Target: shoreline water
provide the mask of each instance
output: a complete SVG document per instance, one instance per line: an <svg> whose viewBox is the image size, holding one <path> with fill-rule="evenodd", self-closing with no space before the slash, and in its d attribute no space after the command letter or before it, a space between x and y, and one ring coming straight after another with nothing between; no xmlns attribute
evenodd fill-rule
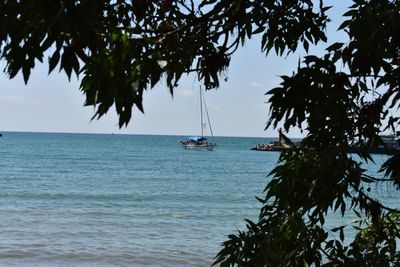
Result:
<svg viewBox="0 0 400 267"><path fill-rule="evenodd" d="M270 159L255 154L247 149L257 138L218 138L219 146L213 151L185 151L177 142L180 136L158 136L37 133L7 133L0 143L0 182L3 186L0 190L0 229L0 265L31 266L137 266L209 266L220 249L220 245L228 235L244 227L244 218L257 219L259 205L254 196L260 195L265 184Z"/></svg>
<svg viewBox="0 0 400 267"><path fill-rule="evenodd" d="M250 146L261 139L245 138L216 137L219 145L214 151L187 151L178 144L180 136L153 136L10 133L0 143L0 215L0 266L209 266L229 234L245 229L245 219L257 220L260 204L254 197L259 196L270 178L266 175L277 162L279 153L259 153L249 150ZM341 216L334 216L329 223L336 225L342 222ZM392 196L387 195L387 201L396 201ZM378 163L385 158L375 157ZM371 171L378 171L371 166Z"/></svg>

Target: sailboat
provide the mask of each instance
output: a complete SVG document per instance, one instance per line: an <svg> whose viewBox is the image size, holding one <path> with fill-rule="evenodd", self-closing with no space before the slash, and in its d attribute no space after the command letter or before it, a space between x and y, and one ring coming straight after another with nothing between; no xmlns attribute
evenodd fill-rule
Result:
<svg viewBox="0 0 400 267"><path fill-rule="evenodd" d="M206 104L205 99L202 92L202 88L200 86L200 108L201 130L201 136L191 136L186 139L188 140L180 141L180 142L186 150L187 149L211 150L213 150L216 145L213 134L209 117L208 110ZM203 113L203 105L204 107L205 113L207 120L211 136L211 141L207 140L207 139L204 135L204 129L206 125L203 121L204 118Z"/></svg>

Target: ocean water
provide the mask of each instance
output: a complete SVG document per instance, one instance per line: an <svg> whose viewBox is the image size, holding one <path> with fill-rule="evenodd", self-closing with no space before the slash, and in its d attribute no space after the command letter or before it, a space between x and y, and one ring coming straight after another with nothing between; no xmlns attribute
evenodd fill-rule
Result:
<svg viewBox="0 0 400 267"><path fill-rule="evenodd" d="M248 149L254 145L266 141L260 138L246 138L216 137L218 145L214 151L186 151L177 142L184 137L174 136L23 133L4 133L0 141L0 266L209 266L229 234L245 228L244 218L256 220L260 206L254 196L260 196L268 180L267 173L273 168L279 156L278 152L256 152ZM383 189L379 194L391 203L398 199ZM333 216L329 223L335 224L344 219ZM377 156L376 160L381 163L386 156ZM370 165L371 172L376 171L375 167Z"/></svg>
<svg viewBox="0 0 400 267"><path fill-rule="evenodd" d="M85 134L19 133L4 133L0 141L0 266L179 266L210 266L227 235L244 227L244 218L256 219L260 205L254 196L261 195L267 180L266 175L277 160L278 154L257 153L248 149L264 139L253 138L215 138L219 146L213 151L185 151L178 142L184 137L174 136L109 135Z"/></svg>

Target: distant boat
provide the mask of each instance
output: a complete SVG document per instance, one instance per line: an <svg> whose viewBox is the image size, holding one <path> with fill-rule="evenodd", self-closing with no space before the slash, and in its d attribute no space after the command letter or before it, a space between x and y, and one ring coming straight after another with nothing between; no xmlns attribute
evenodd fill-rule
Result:
<svg viewBox="0 0 400 267"><path fill-rule="evenodd" d="M385 154L392 155L396 153L400 152L400 143L399 132L395 133L397 134L382 135L378 136L381 138L382 144L375 146L367 148L370 154ZM351 146L350 153L358 153L366 149L366 148L361 145L363 144L356 144L356 145Z"/></svg>
<svg viewBox="0 0 400 267"><path fill-rule="evenodd" d="M349 153L359 153L363 151L367 151L372 154L385 154L392 155L396 153L400 152L400 131L395 134L385 135L378 135L381 139L382 143L381 145L377 146L368 147L360 143L355 144L350 147ZM293 142L292 145L286 144L282 137L281 129L279 129L278 141L267 143L262 144L258 144L254 147L250 148L251 150L262 151L282 151L286 150L290 148L296 148L298 149L302 147L302 142Z"/></svg>
<svg viewBox="0 0 400 267"><path fill-rule="evenodd" d="M278 131L278 141L268 143L258 144L254 147L251 148L251 150L262 151L283 151L287 149L291 148L291 145L287 144L286 143L283 139L282 135L282 131L280 128ZM296 149L297 148L301 147L301 142L294 142L293 145Z"/></svg>
<svg viewBox="0 0 400 267"><path fill-rule="evenodd" d="M183 145L183 147L186 149L212 150L213 150L216 145L213 134L209 117L208 111L205 100L204 95L203 97L201 86L200 88L200 107L201 129L201 135L199 136L193 136L189 137L185 140L179 142ZM204 137L204 129L206 125L203 121L203 106L204 104L204 108L211 136L211 141L208 141L206 137Z"/></svg>

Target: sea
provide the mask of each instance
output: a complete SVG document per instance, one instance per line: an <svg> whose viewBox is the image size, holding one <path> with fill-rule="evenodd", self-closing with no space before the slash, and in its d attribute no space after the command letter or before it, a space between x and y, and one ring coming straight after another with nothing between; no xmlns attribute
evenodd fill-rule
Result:
<svg viewBox="0 0 400 267"><path fill-rule="evenodd" d="M102 134L32 133L5 132L0 139L0 266L210 266L228 235L245 229L245 218L256 221L261 205L255 197L263 195L263 191L270 178L268 174L277 162L280 152L261 152L249 150L257 144L267 142L267 138L225 137L216 137L217 147L212 151L185 150L178 142L185 137L178 136ZM395 203L399 200L393 191L384 187L375 191L389 203ZM378 164L365 166L373 173L388 156L378 155L374 159ZM330 223L334 225L353 218L331 216Z"/></svg>

